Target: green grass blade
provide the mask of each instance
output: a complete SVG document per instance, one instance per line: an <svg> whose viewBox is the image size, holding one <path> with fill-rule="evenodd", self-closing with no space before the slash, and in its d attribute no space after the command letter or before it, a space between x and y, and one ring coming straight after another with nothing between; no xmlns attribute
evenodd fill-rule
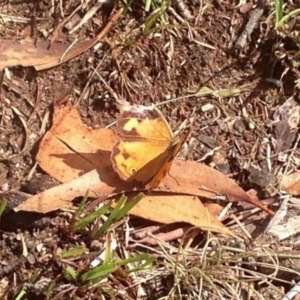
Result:
<svg viewBox="0 0 300 300"><path fill-rule="evenodd" d="M283 1L281 0L275 0L275 8L276 22L276 26L274 27L278 28L278 25L281 20L283 16Z"/></svg>
<svg viewBox="0 0 300 300"><path fill-rule="evenodd" d="M130 210L141 201L144 196L144 194L143 193L139 193L136 197L133 198L130 202L125 204L124 207L123 207L117 212L115 220L117 221L121 219L126 215L127 215Z"/></svg>
<svg viewBox="0 0 300 300"><path fill-rule="evenodd" d="M69 280L77 280L78 275L76 271L73 267L69 266L65 269L64 273L64 277Z"/></svg>
<svg viewBox="0 0 300 300"><path fill-rule="evenodd" d="M110 263L96 268L92 270L85 273L81 276L81 280L84 281L88 281L97 279L108 276L110 274L116 270L117 268L114 264Z"/></svg>
<svg viewBox="0 0 300 300"><path fill-rule="evenodd" d="M122 260L121 260L115 263L119 266L126 265L126 264L140 262L144 260L149 260L147 259L152 258L148 255L150 254L145 253L138 255Z"/></svg>
<svg viewBox="0 0 300 300"><path fill-rule="evenodd" d="M0 202L0 219L2 215L5 210L5 209L7 205L7 199L3 198L2 198Z"/></svg>
<svg viewBox="0 0 300 300"><path fill-rule="evenodd" d="M151 0L146 0L145 5L145 11L148 12L149 12L152 2Z"/></svg>
<svg viewBox="0 0 300 300"><path fill-rule="evenodd" d="M118 201L116 206L108 218L103 224L100 229L96 232L96 238L100 236L105 232L106 232L109 227L110 227L112 223L115 219L118 214L119 211L127 199L128 198L124 195L122 195Z"/></svg>
<svg viewBox="0 0 300 300"><path fill-rule="evenodd" d="M72 219L70 223L69 228L70 231L74 231L74 226L76 222L77 219L79 218L83 211L86 203L88 199L88 196L89 190L87 190L85 195L79 205L75 212L73 214Z"/></svg>
<svg viewBox="0 0 300 300"><path fill-rule="evenodd" d="M53 291L56 286L56 282L54 281L52 281L50 285L46 291L44 292L46 299L51 299L50 296L51 294L52 296Z"/></svg>
<svg viewBox="0 0 300 300"><path fill-rule="evenodd" d="M144 34L147 35L148 35L155 29L155 25L159 18L165 13L165 9L161 8L155 11L149 16L145 22Z"/></svg>
<svg viewBox="0 0 300 300"><path fill-rule="evenodd" d="M153 269L153 263L157 260L154 258L149 258L149 259L142 263L141 265L129 270L126 271L129 273L140 271L142 271L149 267L150 266L152 266Z"/></svg>
<svg viewBox="0 0 300 300"><path fill-rule="evenodd" d="M128 12L132 12L132 7L131 9L132 1L133 0L128 1L124 0L123 2L125 7L124 12L123 14L127 14Z"/></svg>
<svg viewBox="0 0 300 300"><path fill-rule="evenodd" d="M121 197L118 201L116 206L108 218L101 227L96 233L95 236L96 238L100 236L106 232L113 222L115 222L123 218L139 201L141 201L145 194L141 193L140 193L133 199L124 205L127 199L127 197L123 195Z"/></svg>
<svg viewBox="0 0 300 300"><path fill-rule="evenodd" d="M74 231L75 231L79 230L83 228L88 224L93 221L100 216L104 214L108 213L109 209L111 205L111 202L107 203L109 204L104 205L94 212L90 214L82 219L75 223L74 227Z"/></svg>
<svg viewBox="0 0 300 300"><path fill-rule="evenodd" d="M75 247L70 249L66 251L61 253L61 257L65 259L68 258L80 255L89 251L88 250L86 247L82 246L77 246L79 247Z"/></svg>
<svg viewBox="0 0 300 300"><path fill-rule="evenodd" d="M282 17L278 23L276 25L276 29L277 29L283 26L284 23L290 18L300 13L300 8L298 9L296 9L292 11L286 15Z"/></svg>
<svg viewBox="0 0 300 300"><path fill-rule="evenodd" d="M15 299L16 300L21 300L23 297L24 296L26 295L26 291L27 290L23 289L21 291Z"/></svg>
<svg viewBox="0 0 300 300"><path fill-rule="evenodd" d="M88 198L89 190L87 190L85 195L83 199L80 203L75 213L76 216L79 216L83 211L83 210Z"/></svg>
<svg viewBox="0 0 300 300"><path fill-rule="evenodd" d="M35 270L29 280L30 283L35 283L41 275L42 271L38 270Z"/></svg>
<svg viewBox="0 0 300 300"><path fill-rule="evenodd" d="M155 263L155 258L150 256L148 256L150 255L145 253L143 254L128 258L129 259L120 260L116 262L116 265L120 266L124 266L125 265L139 262L141 265L132 269L126 271L129 272L133 272L141 270L143 270L148 266L153 264L154 261Z"/></svg>
<svg viewBox="0 0 300 300"><path fill-rule="evenodd" d="M113 259L114 254L115 256L115 251L116 247L112 247L112 241L110 237L110 234L107 234L106 238L105 249L105 254L103 262L104 265L107 264L111 263Z"/></svg>

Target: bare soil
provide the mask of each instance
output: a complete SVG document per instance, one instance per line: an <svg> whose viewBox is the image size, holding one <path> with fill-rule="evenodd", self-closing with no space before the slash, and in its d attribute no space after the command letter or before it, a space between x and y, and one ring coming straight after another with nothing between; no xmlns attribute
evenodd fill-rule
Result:
<svg viewBox="0 0 300 300"><path fill-rule="evenodd" d="M289 23L289 32L281 32L274 30L274 19L271 14L274 10L274 4L269 1L263 3L263 14L242 49L235 48L235 44L250 17L250 12L242 13L237 1L212 1L206 2L186 1L186 6L193 18L187 19L177 5L172 6L152 25L142 3L134 2L97 45L80 56L52 69L37 72L34 68L17 66L1 72L0 181L3 196L11 203L22 201L22 192L34 194L55 184L36 164L35 157L43 134L50 128L53 106L66 95L71 95L78 108L85 123L94 128L107 126L115 121L116 108L114 94L133 103L151 104L179 97L184 99L164 104L160 108L174 130L187 118L194 118L192 137L184 154L187 159L199 160L216 168L234 179L246 190L255 189L260 199L267 198L272 199L275 208L278 203L276 190L278 175L287 164L278 160L279 152L289 153L295 142L295 133L290 138L290 133L280 137L276 134L273 116L279 106L292 96L299 103L299 88L296 83L300 73L296 65L298 49L296 37L298 20ZM82 244L90 249L92 243L83 233L70 235L67 227L72 215L67 212L57 212L44 216L27 213L14 213L10 211L3 215L0 225L0 271L3 299L14 299L25 285L28 292L23 299L46 299L42 282L46 285L55 280L56 288L48 298L52 299L61 292L59 299L68 298L68 290L81 299L99 299L86 294L75 284L67 284L61 276L63 264L58 257L60 251ZM75 25L97 1L58 1L5 1L0 4L0 38L4 40L40 39L57 43L67 43L91 39L104 27L110 17L122 3L106 2L97 13L72 34L68 34L68 28ZM194 93L205 86L212 89L216 95L183 97ZM41 286L28 284L35 270L40 270L39 281ZM56 30L83 2L73 18L53 36ZM265 220L253 220L256 224L251 232L255 232L260 224L263 229L268 220L264 214ZM29 252L27 258L22 257L22 234ZM280 138L284 144L278 152L273 144ZM226 97L220 97L220 90L226 90ZM236 95L230 94L229 89L239 90ZM159 296L168 295L167 286ZM87 260L81 260L82 267L88 266ZM10 16L16 19L10 21L3 16ZM288 4L288 9L293 9L292 4ZM283 286L287 291L291 286ZM289 241L287 245L292 249Z"/></svg>

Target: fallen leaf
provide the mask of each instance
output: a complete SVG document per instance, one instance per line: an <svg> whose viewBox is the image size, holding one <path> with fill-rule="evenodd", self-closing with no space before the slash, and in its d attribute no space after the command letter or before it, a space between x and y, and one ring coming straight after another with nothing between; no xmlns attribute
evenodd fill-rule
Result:
<svg viewBox="0 0 300 300"><path fill-rule="evenodd" d="M93 46L104 36L115 21L122 15L123 9L120 9L108 22L104 28L95 38L82 42L76 43L75 45L56 43L51 43L47 41L26 38L26 39L20 41L8 40L0 40L0 70L1 70L7 67L20 66L20 65L25 67L32 66L38 71L48 69L59 65L81 54Z"/></svg>
<svg viewBox="0 0 300 300"><path fill-rule="evenodd" d="M268 234L272 234L274 236L279 240L277 241L281 241L286 239L297 234L299 234L300 230L300 216L295 216L293 217L288 217L284 224L277 224L272 227L268 232Z"/></svg>
<svg viewBox="0 0 300 300"><path fill-rule="evenodd" d="M300 113L300 107L294 99L295 98L291 97L282 104L275 112L273 118L274 116L275 121L278 121L275 128L276 144L275 149L275 153L283 152L289 149L296 137L296 129L299 123Z"/></svg>
<svg viewBox="0 0 300 300"><path fill-rule="evenodd" d="M114 173L111 168L110 157L112 146L119 138L111 130L103 128L97 129L91 129L85 126L81 121L78 111L72 105L68 104L67 105L56 107L54 111L53 124L51 130L46 133L40 144L39 151L36 159L39 164L50 176L63 183L68 182L94 169L98 169L99 173L105 178L109 179Z"/></svg>
<svg viewBox="0 0 300 300"><path fill-rule="evenodd" d="M167 197L164 195L154 195L148 194L135 206L131 209L130 214L147 219L148 220L165 224L172 224L178 222L185 222L200 228L203 230L217 232L229 235L234 234L226 227L213 215L209 211L201 202L198 197L185 195L170 195Z"/></svg>
<svg viewBox="0 0 300 300"><path fill-rule="evenodd" d="M173 164L169 174L155 190L164 192L171 191L175 193L182 193L199 196L210 199L220 199L221 196L226 196L226 200L233 202L246 201L260 208L270 214L275 214L263 205L256 199L251 197L232 180L219 171L202 164L196 162L177 159Z"/></svg>
<svg viewBox="0 0 300 300"><path fill-rule="evenodd" d="M37 158L40 166L52 177L64 183L58 187L50 189L32 197L15 209L24 210L44 213L71 205L71 201L76 197L85 195L88 189L91 195L103 199L124 192L131 192L134 188L133 183L122 181L112 169L110 161L110 152L118 137L109 129L89 129L82 123L78 111L68 102L66 105L55 107L53 125L51 129L42 140ZM211 199L217 199L222 195L227 197L229 201L245 201L256 205L269 213L273 213L263 206L259 201L248 196L235 182L219 172L200 163L176 159L169 173L155 191L204 197Z"/></svg>
<svg viewBox="0 0 300 300"><path fill-rule="evenodd" d="M212 216L218 217L220 213L221 213L224 208L224 207L217 203L211 202L205 202L204 205ZM227 217L228 219L228 215L227 215L221 220L224 221Z"/></svg>
<svg viewBox="0 0 300 300"><path fill-rule="evenodd" d="M112 173L110 174L116 178L112 179L115 183L119 182L118 188L110 186L106 182L102 181L101 175L95 169L79 177L61 185L51 188L29 198L13 210L18 211L28 211L42 213L47 213L62 208L72 206L72 200L77 197L85 196L88 190L90 197L99 198L104 200L111 196L121 193L128 185L127 183L119 179L117 174Z"/></svg>
<svg viewBox="0 0 300 300"><path fill-rule="evenodd" d="M202 229L225 234L233 235L233 233L217 219L215 214L214 214L202 204L198 197L186 195L156 195L152 192L144 197L138 204L131 209L130 214L149 220L166 224L170 224L178 222L185 222ZM58 209L63 207L70 206L70 200L80 196L88 190L91 197L97 197L97 192L94 190L102 190L99 187L99 174L94 170L72 181L47 190L32 197L19 206L15 211L24 210L33 211L43 213ZM49 199L57 199L54 201L49 201ZM115 206L116 202L112 204ZM105 188L105 184L102 186Z"/></svg>
<svg viewBox="0 0 300 300"><path fill-rule="evenodd" d="M285 191L290 194L293 195L300 195L300 172L296 172L288 175L285 175L282 179L281 186L281 190Z"/></svg>
<svg viewBox="0 0 300 300"><path fill-rule="evenodd" d="M225 98L232 97L237 95L241 93L241 90L236 88L229 89L213 90L210 88L205 86L200 88L195 92L193 93L197 96L199 96L203 97L212 95L216 97Z"/></svg>

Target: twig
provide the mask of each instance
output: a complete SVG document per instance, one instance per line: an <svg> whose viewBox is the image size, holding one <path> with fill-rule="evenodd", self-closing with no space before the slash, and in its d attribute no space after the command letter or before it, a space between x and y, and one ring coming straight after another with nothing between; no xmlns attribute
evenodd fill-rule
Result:
<svg viewBox="0 0 300 300"><path fill-rule="evenodd" d="M217 218L218 220L222 220L231 208L232 206L232 202L229 202L220 213Z"/></svg>
<svg viewBox="0 0 300 300"><path fill-rule="evenodd" d="M247 231L245 227L238 219L233 213L230 217L232 217L237 224L238 224L241 229L245 234L250 241L252 238L251 234Z"/></svg>
<svg viewBox="0 0 300 300"><path fill-rule="evenodd" d="M276 225L280 223L283 219L287 213L287 205L290 198L290 196L286 197L288 198L283 199L282 203L280 207L276 213L273 217L264 231L264 234L268 233L271 228Z"/></svg>
<svg viewBox="0 0 300 300"><path fill-rule="evenodd" d="M252 33L256 25L256 24L262 16L264 11L264 7L262 5L258 5L256 8L251 11L249 15L249 19L244 29L241 34L238 38L234 46L234 48L239 50L243 49L246 43L247 39Z"/></svg>
<svg viewBox="0 0 300 300"><path fill-rule="evenodd" d="M42 92L44 86L43 85L43 80L41 78L37 78L37 94L35 103L33 111L28 119L27 123L29 124L35 113L37 113L37 112L40 107Z"/></svg>
<svg viewBox="0 0 300 300"><path fill-rule="evenodd" d="M78 39L79 38L75 38L75 39L68 47L64 52L60 58L60 62L62 62L64 59L66 55L70 50L70 48L71 50L73 46L77 43Z"/></svg>
<svg viewBox="0 0 300 300"><path fill-rule="evenodd" d="M15 154L12 154L11 156L4 158L0 159L0 161L2 161L11 160L11 159L16 157L24 153L27 149L27 148L29 141L29 134L26 122L25 123L24 117L21 113L16 107L12 106L11 108L12 110L17 116L21 122L24 128L25 132L25 140L24 145L22 149L19 153Z"/></svg>
<svg viewBox="0 0 300 300"><path fill-rule="evenodd" d="M89 77L79 97L76 101L75 104L75 106L77 106L85 96L92 80L93 79L95 74L97 73L98 75L97 71L100 66L104 60L106 56L104 54L104 57L102 59L94 69L92 66L93 70L93 71Z"/></svg>
<svg viewBox="0 0 300 300"><path fill-rule="evenodd" d="M287 173L290 166L290 163L295 152L296 152L300 139L300 134L298 134L297 139L292 150L287 162L285 170L284 170L282 178L283 178L288 175L287 174ZM281 192L282 188L283 181L282 179L279 186L279 189Z"/></svg>
<svg viewBox="0 0 300 300"><path fill-rule="evenodd" d="M68 21L82 8L82 4L80 4L73 12L60 23L58 24L52 33L51 44L52 45L55 41L57 39L58 35L59 32Z"/></svg>
<svg viewBox="0 0 300 300"><path fill-rule="evenodd" d="M81 20L73 29L69 31L69 34L71 34L73 33L89 20L91 18L92 18L97 11L106 1L107 0L98 0L96 4L89 10Z"/></svg>
<svg viewBox="0 0 300 300"><path fill-rule="evenodd" d="M185 19L189 21L193 19L193 16L190 11L186 4L181 0L174 0L174 2L175 6L178 11Z"/></svg>
<svg viewBox="0 0 300 300"><path fill-rule="evenodd" d="M294 299L295 296L299 293L300 293L300 280L294 287L281 298L281 300L290 300Z"/></svg>

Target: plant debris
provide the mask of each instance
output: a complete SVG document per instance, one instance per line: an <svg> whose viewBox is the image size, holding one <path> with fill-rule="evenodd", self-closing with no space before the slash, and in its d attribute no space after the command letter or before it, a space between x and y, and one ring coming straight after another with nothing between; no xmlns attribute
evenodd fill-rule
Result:
<svg viewBox="0 0 300 300"><path fill-rule="evenodd" d="M217 2L198 3L191 1L160 2L66 1L8 1L0 6L0 67L1 71L0 182L1 193L0 206L0 299L62 299L66 298L111 299L195 298L200 296L204 299L284 299L295 295L300 277L298 228L299 164L299 7L292 2ZM167 175L156 189L150 192L135 190L131 183L120 179L111 166L110 151L119 138L114 131L118 99L124 99L132 104L157 105L174 133L188 118L193 118L191 133Z"/></svg>

